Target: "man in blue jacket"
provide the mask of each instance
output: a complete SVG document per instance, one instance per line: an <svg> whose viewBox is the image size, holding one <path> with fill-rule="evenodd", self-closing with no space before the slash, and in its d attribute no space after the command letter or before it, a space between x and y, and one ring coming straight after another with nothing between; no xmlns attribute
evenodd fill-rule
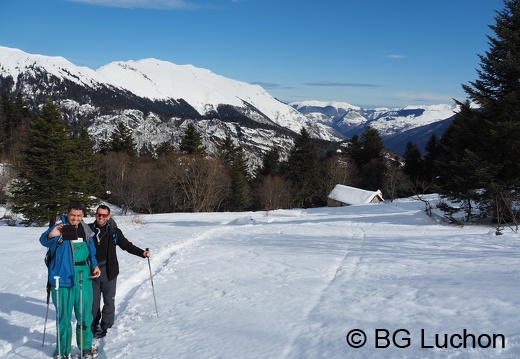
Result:
<svg viewBox="0 0 520 359"><path fill-rule="evenodd" d="M48 268L48 279L51 286L52 299L57 313L59 332L55 358L69 358L71 352L72 330L72 312L73 308L78 325L76 329L76 339L78 347L82 353L84 358L93 358L96 354L92 346L93 335L90 329L92 322L92 307L93 299L91 278L97 278L101 275L96 258L96 248L92 238L93 233L83 219L85 212L85 205L80 202L71 202L68 207L67 215L61 217L62 222L46 230L40 237L40 243L51 250L51 258ZM71 229L75 232L72 238L64 238L63 233L65 229ZM73 227L64 227L71 224ZM79 283L81 277L83 282Z"/></svg>

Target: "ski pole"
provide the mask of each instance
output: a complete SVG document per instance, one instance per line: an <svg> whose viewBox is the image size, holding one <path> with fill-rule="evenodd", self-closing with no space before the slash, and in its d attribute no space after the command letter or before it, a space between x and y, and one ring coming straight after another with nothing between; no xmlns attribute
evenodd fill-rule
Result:
<svg viewBox="0 0 520 359"><path fill-rule="evenodd" d="M50 287L50 283L48 283L47 286L47 306L45 319L44 326L42 343L42 347L44 346L46 330L46 326L48 318L49 307L50 299L50 293L51 289Z"/></svg>
<svg viewBox="0 0 520 359"><path fill-rule="evenodd" d="M82 293L83 275L83 270L80 270L79 272L80 278L80 282L79 280L80 286L80 328L79 332L80 336L80 359L83 359L83 340L84 332L83 327L84 329L83 320L83 297Z"/></svg>
<svg viewBox="0 0 520 359"><path fill-rule="evenodd" d="M152 271L150 262L150 258L148 257L147 256L149 269L150 273L150 276L154 301L156 312L157 317L159 317L158 312L157 306L155 293L153 281ZM149 251L149 248L146 248L146 251Z"/></svg>
<svg viewBox="0 0 520 359"><path fill-rule="evenodd" d="M59 311L60 313L59 302L59 292L58 294L59 286L59 281L60 277L58 276L54 276L54 277L56 284L55 288L56 294L56 312L57 332L57 336L58 352L58 356L61 356L60 333L60 316Z"/></svg>

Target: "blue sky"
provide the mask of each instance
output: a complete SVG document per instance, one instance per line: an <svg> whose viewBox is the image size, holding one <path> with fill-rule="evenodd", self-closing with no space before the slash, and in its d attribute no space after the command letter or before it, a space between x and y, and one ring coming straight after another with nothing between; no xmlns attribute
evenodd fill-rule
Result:
<svg viewBox="0 0 520 359"><path fill-rule="evenodd" d="M0 45L20 49L28 53L64 57L76 65L95 69L111 62L155 58L181 65L190 64L229 78L262 85L274 97L287 102L311 100L344 102L363 107L400 107L410 105L453 104L453 98L463 101L466 97L461 86L477 79L478 55L490 49L486 35L494 35L489 26L495 24L495 10L503 10L503 0L368 0L115 0L2 0L2 13Z"/></svg>

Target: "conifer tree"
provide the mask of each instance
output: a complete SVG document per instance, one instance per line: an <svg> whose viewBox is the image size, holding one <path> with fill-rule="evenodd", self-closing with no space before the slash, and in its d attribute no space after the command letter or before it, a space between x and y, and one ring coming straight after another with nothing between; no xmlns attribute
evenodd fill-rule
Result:
<svg viewBox="0 0 520 359"><path fill-rule="evenodd" d="M410 179L415 180L421 179L423 176L423 167L424 169L422 155L417 145L409 141L406 146L404 157L405 164L403 170L404 172Z"/></svg>
<svg viewBox="0 0 520 359"><path fill-rule="evenodd" d="M485 55L480 55L480 67L478 71L479 78L462 87L470 98L465 103L457 102L461 108L454 120L439 141L439 153L435 167L438 175L439 192L452 200L468 201L477 200L481 205L487 202L497 218L497 211L510 212L511 203L496 203L501 198L511 198L510 194L517 193L520 188L520 120L520 0L504 0L505 8L497 13L496 24L489 27L495 32L495 36L488 36L490 48ZM478 108L473 108L472 103L478 104Z"/></svg>
<svg viewBox="0 0 520 359"><path fill-rule="evenodd" d="M137 147L135 142L131 131L123 122L119 122L116 127L109 140L108 147L110 151L117 152L124 152L133 157L137 157Z"/></svg>
<svg viewBox="0 0 520 359"><path fill-rule="evenodd" d="M180 149L183 152L189 154L205 154L205 149L202 142L202 136L198 131L193 123L189 123L186 128L183 137L181 138Z"/></svg>
<svg viewBox="0 0 520 359"><path fill-rule="evenodd" d="M78 169L72 173L76 176L74 183L75 191L79 193L84 193L90 195L83 200L87 207L93 205L95 200L90 196L100 197L104 194L102 193L101 172L101 166L100 155L94 151L94 144L88 132L86 127L82 126L80 129L78 134L72 137L73 145L75 167Z"/></svg>
<svg viewBox="0 0 520 359"><path fill-rule="evenodd" d="M227 164L231 180L231 184L230 193L227 202L228 209L232 211L241 211L247 209L251 203L251 199L247 161L242 148L235 145L229 134L227 135L223 147L223 154L224 160Z"/></svg>
<svg viewBox="0 0 520 359"><path fill-rule="evenodd" d="M15 100L12 102L7 93L3 93L1 98L0 115L0 149L3 155L5 155L10 158L14 157L13 153L18 148L26 124L31 121L32 115L23 99L21 94L17 95Z"/></svg>
<svg viewBox="0 0 520 359"><path fill-rule="evenodd" d="M33 122L24 141L25 146L21 153L21 165L17 168L19 175L11 187L10 204L13 212L24 214L25 224L36 223L42 225L47 221L51 226L56 222L57 217L65 212L68 204L72 200L83 200L89 195L78 193L75 181L78 175L74 172L82 170L75 165L74 151L69 131L65 128L58 106L49 101L44 106L40 115Z"/></svg>
<svg viewBox="0 0 520 359"><path fill-rule="evenodd" d="M423 156L424 174L425 178L429 180L433 181L435 175L434 168L434 164L437 159L438 153L439 139L434 132L430 138L425 147L425 152L427 153Z"/></svg>
<svg viewBox="0 0 520 359"><path fill-rule="evenodd" d="M296 207L314 207L321 204L322 196L318 157L317 150L307 130L303 126L299 135L295 140L294 145L289 153L285 174L292 186L293 202Z"/></svg>
<svg viewBox="0 0 520 359"><path fill-rule="evenodd" d="M173 145L168 141L163 141L165 142L161 142L157 147L156 152L157 157L163 157L175 152L175 149Z"/></svg>
<svg viewBox="0 0 520 359"><path fill-rule="evenodd" d="M262 165L258 171L258 176L264 176L271 175L275 176L280 174L280 155L277 147L273 146L264 156L262 161Z"/></svg>
<svg viewBox="0 0 520 359"><path fill-rule="evenodd" d="M8 120L10 109L10 101L6 93L2 93L1 97L0 110L0 149L3 155L6 151L5 148L7 141L6 128Z"/></svg>
<svg viewBox="0 0 520 359"><path fill-rule="evenodd" d="M355 163L359 171L359 186L365 189L377 190L383 187L383 178L385 170L384 160L382 156L383 150L384 148L382 138L379 133L378 130L368 125L359 137L355 135L352 139L348 149L348 153Z"/></svg>
<svg viewBox="0 0 520 359"><path fill-rule="evenodd" d="M359 138L358 136L354 136L349 147L349 153L352 158L360 169L361 169L372 160L379 158L384 148L382 139L377 129L370 126L367 126Z"/></svg>

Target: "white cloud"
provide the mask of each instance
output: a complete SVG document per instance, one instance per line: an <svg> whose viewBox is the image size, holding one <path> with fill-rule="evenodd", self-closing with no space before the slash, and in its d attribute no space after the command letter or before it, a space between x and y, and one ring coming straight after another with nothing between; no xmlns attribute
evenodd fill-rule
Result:
<svg viewBox="0 0 520 359"><path fill-rule="evenodd" d="M412 102L430 102L449 103L453 103L453 98L460 100L460 98L454 95L441 94L428 92L400 92L394 93L394 97L395 96L405 101Z"/></svg>
<svg viewBox="0 0 520 359"><path fill-rule="evenodd" d="M393 59L403 59L407 57L404 55L393 54L391 55L386 55L382 57Z"/></svg>

